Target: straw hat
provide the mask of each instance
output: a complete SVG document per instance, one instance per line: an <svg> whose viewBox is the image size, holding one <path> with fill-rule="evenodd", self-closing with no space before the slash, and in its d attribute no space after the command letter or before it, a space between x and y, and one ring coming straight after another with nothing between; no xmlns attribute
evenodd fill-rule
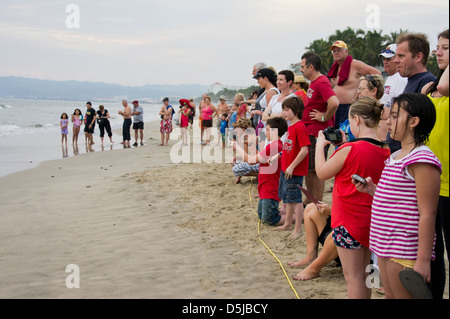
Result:
<svg viewBox="0 0 450 319"><path fill-rule="evenodd" d="M235 128L238 127L244 129L244 130L250 127L251 127L251 121L249 119L241 117L235 124L234 122L234 126Z"/></svg>

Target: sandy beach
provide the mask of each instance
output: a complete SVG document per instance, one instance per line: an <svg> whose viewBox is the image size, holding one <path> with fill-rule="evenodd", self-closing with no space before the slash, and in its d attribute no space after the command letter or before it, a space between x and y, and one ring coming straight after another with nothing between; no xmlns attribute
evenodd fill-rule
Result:
<svg viewBox="0 0 450 319"><path fill-rule="evenodd" d="M229 163L189 163L173 164L170 158L172 147L178 141L171 140L168 147L159 147L159 123L153 122L145 125L145 146L133 148L91 153L45 162L34 168L0 178L1 189L0 196L0 298L74 298L229 299L296 299L295 294L278 263L258 239L258 219L255 213L257 205L257 182L245 176L237 186ZM346 287L341 268L333 263L322 269L321 277L305 282L290 280L300 299L346 299ZM262 225L260 238L269 246L284 266L289 279L300 271L287 266L287 262L302 258L307 250L304 236L294 241L288 239L290 232L273 232L270 227ZM75 265L79 268L80 288L68 288L65 281L72 272L66 272L67 265ZM324 201L331 204L331 194L326 192ZM384 298L373 291L373 299Z"/></svg>

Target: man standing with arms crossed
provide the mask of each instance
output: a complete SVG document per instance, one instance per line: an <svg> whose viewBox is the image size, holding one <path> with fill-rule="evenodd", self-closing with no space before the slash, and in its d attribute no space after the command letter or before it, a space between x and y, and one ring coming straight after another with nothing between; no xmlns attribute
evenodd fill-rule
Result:
<svg viewBox="0 0 450 319"><path fill-rule="evenodd" d="M311 81L305 99L305 107L302 120L305 125L308 132L311 144L309 148L309 169L305 179L307 188L314 196L317 200L322 201L323 197L325 182L318 178L315 169L315 148L317 136L319 131L333 125L333 117L339 105L339 101L327 77L320 73L321 63L321 58L316 54L311 52L303 54L301 62L301 70L305 78Z"/></svg>
<svg viewBox="0 0 450 319"><path fill-rule="evenodd" d="M348 119L348 114L349 108L354 98L359 86L361 76L376 74L381 75L381 72L359 60L355 60L349 53L347 44L342 41L335 41L330 49L332 52L334 61L335 61L327 75L330 78L333 88L340 103L335 115L335 128L339 128L341 123Z"/></svg>

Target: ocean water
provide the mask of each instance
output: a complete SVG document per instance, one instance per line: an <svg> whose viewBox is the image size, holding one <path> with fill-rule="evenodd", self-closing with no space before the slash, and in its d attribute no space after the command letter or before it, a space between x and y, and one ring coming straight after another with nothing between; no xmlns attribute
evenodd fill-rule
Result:
<svg viewBox="0 0 450 319"><path fill-rule="evenodd" d="M10 99L0 99L0 177L13 173L35 167L43 161L51 160L88 153L94 151L104 151L122 148L121 141L121 136L114 134L113 139L115 143L111 145L107 136L104 140L104 145L102 149L97 125L95 129L93 148L88 150L85 146L84 141L83 125L78 140L78 148L72 147L72 125L69 121L68 148L64 148L61 144L60 118L62 113L66 113L70 116L77 107L84 113L86 112L86 102L78 101L32 100ZM121 102L92 102L94 110L98 110L98 105L104 105L109 112L112 129L116 130L122 128L123 118L117 112L124 109ZM158 114L161 104L141 104L144 110L144 122L157 121L161 118Z"/></svg>

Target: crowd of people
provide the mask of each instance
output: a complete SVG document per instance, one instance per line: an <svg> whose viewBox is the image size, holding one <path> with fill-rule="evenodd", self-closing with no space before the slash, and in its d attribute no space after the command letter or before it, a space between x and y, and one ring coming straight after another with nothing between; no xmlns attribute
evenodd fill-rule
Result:
<svg viewBox="0 0 450 319"><path fill-rule="evenodd" d="M241 93L236 94L232 105L228 105L226 96L221 96L216 107L206 93L197 107L192 99L181 99L177 111L166 97L159 112L161 140L160 146L167 146L174 123L181 128L182 146L189 146L188 128L198 122L201 133L199 144L231 147L235 153L232 170L238 184L244 176L256 176L258 180L258 215L262 222L279 231L292 231L291 239L297 239L302 233L306 236L307 254L303 259L287 263L293 267L307 267L293 277L298 280L308 280L319 276L321 269L334 259L341 265L349 298L370 299L372 291L367 285L367 270L370 263L379 267L382 285L379 291L388 298L417 298L426 296L442 300L446 278L444 251L450 258L449 180L449 30L438 34L438 44L435 52L440 71L437 77L426 69L431 47L426 36L419 33L401 33L393 44L380 52L379 57L383 62L385 78L380 70L355 59L350 55L348 45L343 41L335 41L330 49L334 62L327 74L320 73L322 62L320 56L311 52L303 53L300 64L301 75L288 70L277 71L263 63L255 64L252 75L261 89L247 98ZM78 133L83 122L87 143L91 144L96 120L99 124L102 140L106 130L112 142L108 111L103 108L96 112L88 101L84 118L78 108L71 117L74 129L73 144L77 143ZM143 110L135 100L132 108L123 100L123 147L130 147L132 118L136 146L143 143ZM323 203L326 180L333 180L332 203ZM68 116L64 113L61 117L62 135L67 134ZM319 253L319 242L323 246Z"/></svg>
<svg viewBox="0 0 450 319"><path fill-rule="evenodd" d="M449 30L438 34L438 44L435 52L440 71L437 77L427 70L427 62L430 55L430 45L426 36L419 33L402 33L395 42L380 52L386 76L378 69L352 58L344 41L335 41L330 49L335 61L327 75L321 73L321 57L309 51L301 57L301 75L285 70L278 72L262 63L254 65L253 75L261 90L246 100L242 94L236 95L232 106L226 108L226 98L222 96L218 107L213 106L209 97L205 95L198 108L202 133L202 145L208 145L211 141L213 119L217 117L217 129L224 148L229 140L237 156L232 168L238 183L243 176L258 176L258 215L262 221L278 230L292 230L291 238L296 239L303 233L301 225L304 224L307 247L306 258L288 263L293 267L306 267L293 278L307 280L319 276L320 269L335 259L342 267L349 298L370 298L372 291L367 285L367 270L370 263L379 267L382 286L378 291L388 298L443 298L446 276L444 257L445 247L449 258L449 176L448 167L449 137L448 64ZM331 203L323 203L325 180L334 180ZM222 129L226 127L230 133L229 138ZM324 245L319 255L318 243Z"/></svg>

